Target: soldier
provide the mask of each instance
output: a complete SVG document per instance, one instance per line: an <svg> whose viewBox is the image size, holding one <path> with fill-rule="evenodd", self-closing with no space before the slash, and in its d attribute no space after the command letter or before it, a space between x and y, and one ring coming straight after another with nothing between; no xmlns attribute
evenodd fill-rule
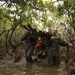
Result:
<svg viewBox="0 0 75 75"><path fill-rule="evenodd" d="M34 30L30 32L30 34L28 38L29 48L27 51L26 56L26 61L29 62L33 62L32 57L35 47L36 43L37 43L38 35L35 33L37 33L35 29Z"/></svg>
<svg viewBox="0 0 75 75"><path fill-rule="evenodd" d="M70 43L68 43L63 40L58 36L57 35L57 29L55 27L52 31L52 35L50 40L49 41L49 48L47 52L48 56L48 62L50 66L55 65L59 65L60 61L59 47L59 45L62 46L72 46L72 44Z"/></svg>

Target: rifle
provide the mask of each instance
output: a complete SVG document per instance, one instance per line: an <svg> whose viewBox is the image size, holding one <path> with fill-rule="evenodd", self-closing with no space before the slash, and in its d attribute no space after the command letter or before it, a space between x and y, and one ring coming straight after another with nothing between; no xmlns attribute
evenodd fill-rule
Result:
<svg viewBox="0 0 75 75"><path fill-rule="evenodd" d="M35 30L29 25L28 24L28 28L32 31Z"/></svg>
<svg viewBox="0 0 75 75"><path fill-rule="evenodd" d="M36 29L33 29L29 24L26 28L26 26L23 27L29 31L36 31Z"/></svg>
<svg viewBox="0 0 75 75"><path fill-rule="evenodd" d="M23 27L27 30L29 31L31 30L27 27L25 26L21 26Z"/></svg>

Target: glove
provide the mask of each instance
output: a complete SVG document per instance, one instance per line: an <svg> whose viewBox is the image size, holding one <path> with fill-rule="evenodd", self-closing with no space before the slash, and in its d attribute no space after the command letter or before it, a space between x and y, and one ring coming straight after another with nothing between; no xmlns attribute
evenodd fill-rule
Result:
<svg viewBox="0 0 75 75"><path fill-rule="evenodd" d="M73 47L73 44L69 43L69 47Z"/></svg>

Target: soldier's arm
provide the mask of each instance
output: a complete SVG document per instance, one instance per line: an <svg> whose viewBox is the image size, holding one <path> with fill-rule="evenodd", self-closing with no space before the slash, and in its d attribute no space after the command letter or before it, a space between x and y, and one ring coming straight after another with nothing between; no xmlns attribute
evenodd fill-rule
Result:
<svg viewBox="0 0 75 75"><path fill-rule="evenodd" d="M29 33L27 33L22 37L21 41L27 40L26 39L29 35Z"/></svg>
<svg viewBox="0 0 75 75"><path fill-rule="evenodd" d="M59 40L59 45L62 46L69 46L70 44L62 39L60 37Z"/></svg>

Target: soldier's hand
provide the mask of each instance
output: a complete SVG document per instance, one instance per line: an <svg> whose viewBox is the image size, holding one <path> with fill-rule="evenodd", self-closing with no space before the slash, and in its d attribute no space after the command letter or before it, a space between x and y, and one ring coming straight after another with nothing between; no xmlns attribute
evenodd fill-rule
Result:
<svg viewBox="0 0 75 75"><path fill-rule="evenodd" d="M69 43L69 47L73 47L73 44Z"/></svg>
<svg viewBox="0 0 75 75"><path fill-rule="evenodd" d="M52 36L51 39L56 39L58 37Z"/></svg>

